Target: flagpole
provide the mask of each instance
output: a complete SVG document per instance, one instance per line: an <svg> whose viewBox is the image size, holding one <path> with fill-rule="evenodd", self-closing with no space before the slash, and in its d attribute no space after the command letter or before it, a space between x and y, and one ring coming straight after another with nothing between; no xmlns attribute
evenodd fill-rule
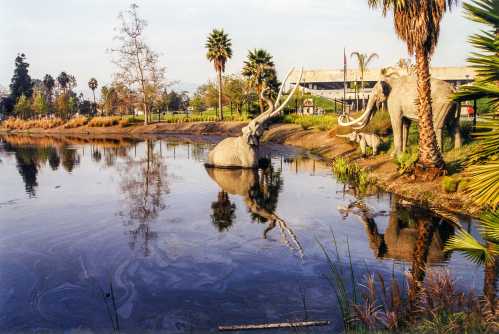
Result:
<svg viewBox="0 0 499 334"><path fill-rule="evenodd" d="M347 63L346 54L346 50L344 47L344 88L343 105L343 115L346 115L346 81Z"/></svg>

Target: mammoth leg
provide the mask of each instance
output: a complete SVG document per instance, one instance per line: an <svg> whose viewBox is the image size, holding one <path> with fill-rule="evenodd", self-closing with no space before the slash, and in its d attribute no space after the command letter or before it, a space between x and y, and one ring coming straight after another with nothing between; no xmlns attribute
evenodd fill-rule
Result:
<svg viewBox="0 0 499 334"><path fill-rule="evenodd" d="M443 132L442 128L436 128L435 131L437 142L439 148L442 153L443 151Z"/></svg>
<svg viewBox="0 0 499 334"><path fill-rule="evenodd" d="M460 148L462 145L462 139L460 125L460 110L459 107L455 115L454 122L453 126L452 127L454 134L454 148Z"/></svg>
<svg viewBox="0 0 499 334"><path fill-rule="evenodd" d="M406 152L407 148L409 134L409 130L411 123L412 122L408 119L403 119L402 122L402 152Z"/></svg>
<svg viewBox="0 0 499 334"><path fill-rule="evenodd" d="M362 138L359 143L360 145L361 152L364 157L366 154L366 147L367 149L366 140L363 138Z"/></svg>
<svg viewBox="0 0 499 334"><path fill-rule="evenodd" d="M402 152L402 117L396 117L396 119L392 119L391 123L392 123L393 134L394 142L394 152L391 154L396 156L401 154Z"/></svg>

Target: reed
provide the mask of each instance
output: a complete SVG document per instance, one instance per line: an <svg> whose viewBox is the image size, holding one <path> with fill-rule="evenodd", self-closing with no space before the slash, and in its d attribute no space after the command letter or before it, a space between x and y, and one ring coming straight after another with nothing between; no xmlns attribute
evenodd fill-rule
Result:
<svg viewBox="0 0 499 334"><path fill-rule="evenodd" d="M2 126L8 129L13 130L25 130L37 128L47 129L54 128L60 126L64 124L63 120L59 118L48 118L36 119L24 120L16 118L10 118L2 122Z"/></svg>
<svg viewBox="0 0 499 334"><path fill-rule="evenodd" d="M109 127L114 126L119 124L120 119L119 117L109 116L105 116L103 117L95 117L91 119L88 123L89 128L90 127Z"/></svg>

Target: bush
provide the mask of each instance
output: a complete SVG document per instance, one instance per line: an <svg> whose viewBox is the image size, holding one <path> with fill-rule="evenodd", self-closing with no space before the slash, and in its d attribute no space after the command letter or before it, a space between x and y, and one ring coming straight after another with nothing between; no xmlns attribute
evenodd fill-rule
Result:
<svg viewBox="0 0 499 334"><path fill-rule="evenodd" d="M281 120L282 123L296 124L301 125L302 129L307 130L311 128L317 128L322 131L334 128L337 124L337 119L336 115L320 115L322 116L314 115L306 115L290 114L282 117Z"/></svg>
<svg viewBox="0 0 499 334"><path fill-rule="evenodd" d="M445 192L449 193L453 193L457 191L458 190L458 186L460 182L460 180L454 177L449 176L445 176L442 181L442 187Z"/></svg>
<svg viewBox="0 0 499 334"><path fill-rule="evenodd" d="M14 118L10 118L2 122L2 125L8 129L15 130L25 130L34 128L38 128L47 129L54 128L60 126L64 124L63 120L59 118L47 118L32 120L25 120Z"/></svg>
<svg viewBox="0 0 499 334"><path fill-rule="evenodd" d="M130 125L131 123L129 119L123 119L121 120L120 120L118 124L119 124L120 127L126 127Z"/></svg>
<svg viewBox="0 0 499 334"><path fill-rule="evenodd" d="M375 178L370 175L370 173L361 168L357 163L353 163L342 157L337 157L334 161L332 166L333 172L341 182L348 183L353 186L358 188L362 192L368 191L369 186L375 185Z"/></svg>
<svg viewBox="0 0 499 334"><path fill-rule="evenodd" d="M75 128L83 126L88 123L88 121L87 117L83 116L77 116L79 117L75 117L68 121L64 126L64 128Z"/></svg>
<svg viewBox="0 0 499 334"><path fill-rule="evenodd" d="M107 127L114 126L119 124L120 118L118 117L94 117L88 122L88 126L91 127Z"/></svg>
<svg viewBox="0 0 499 334"><path fill-rule="evenodd" d="M418 159L418 154L416 150L412 151L414 152L406 152L401 154L396 157L396 161L395 161L398 166L399 173L402 174L410 172L413 168Z"/></svg>

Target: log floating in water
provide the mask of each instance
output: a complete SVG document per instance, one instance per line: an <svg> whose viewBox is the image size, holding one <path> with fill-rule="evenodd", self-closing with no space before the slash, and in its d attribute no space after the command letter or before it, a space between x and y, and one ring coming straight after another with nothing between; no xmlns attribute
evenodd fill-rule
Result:
<svg viewBox="0 0 499 334"><path fill-rule="evenodd" d="M292 328L297 327L323 326L330 324L330 321L301 321L299 322L288 322L278 323L256 324L239 325L225 326L219 326L218 329L220 331L232 331L247 330L270 329Z"/></svg>

